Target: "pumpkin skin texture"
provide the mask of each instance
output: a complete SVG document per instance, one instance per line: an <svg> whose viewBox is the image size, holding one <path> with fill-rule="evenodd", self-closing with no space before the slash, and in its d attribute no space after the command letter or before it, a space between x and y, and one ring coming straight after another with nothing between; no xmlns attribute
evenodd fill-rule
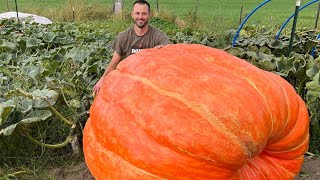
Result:
<svg viewBox="0 0 320 180"><path fill-rule="evenodd" d="M93 176L98 179L193 179L273 179L277 180L292 179L300 170L303 160L303 155L308 150L309 136L309 118L306 106L302 99L298 96L292 86L279 76L273 73L261 70L245 61L220 50L200 45L179 44L165 46L161 49L147 49L130 56L121 62L115 70L108 74L101 89L93 102L90 111L90 117L85 126L83 139L85 160Z"/></svg>

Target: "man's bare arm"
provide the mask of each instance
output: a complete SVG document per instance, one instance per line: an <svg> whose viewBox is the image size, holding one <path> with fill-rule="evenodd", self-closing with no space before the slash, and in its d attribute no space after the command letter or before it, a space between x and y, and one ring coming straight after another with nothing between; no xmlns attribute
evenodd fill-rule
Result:
<svg viewBox="0 0 320 180"><path fill-rule="evenodd" d="M113 70L115 70L117 66L120 62L121 60L121 56L116 52L114 52L111 61L104 72L102 76L99 80L95 85L93 88L93 93L96 94L99 92L102 85L105 77Z"/></svg>

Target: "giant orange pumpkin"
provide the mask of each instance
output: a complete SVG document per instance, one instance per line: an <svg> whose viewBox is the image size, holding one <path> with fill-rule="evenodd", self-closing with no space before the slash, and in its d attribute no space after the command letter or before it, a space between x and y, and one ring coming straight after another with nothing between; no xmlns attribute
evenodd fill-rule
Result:
<svg viewBox="0 0 320 180"><path fill-rule="evenodd" d="M273 179L277 180L292 179L299 171L303 162L303 156L308 147L309 136L308 131L308 114L306 106L290 84L274 73L263 71L248 63L223 51L199 45L177 44L179 45L169 45L161 49L149 49L130 56L119 64L117 70L113 71L106 77L102 88L94 101L90 110L90 118L87 122L84 132L84 150L86 162L93 176L99 179L121 179L125 180L160 179Z"/></svg>

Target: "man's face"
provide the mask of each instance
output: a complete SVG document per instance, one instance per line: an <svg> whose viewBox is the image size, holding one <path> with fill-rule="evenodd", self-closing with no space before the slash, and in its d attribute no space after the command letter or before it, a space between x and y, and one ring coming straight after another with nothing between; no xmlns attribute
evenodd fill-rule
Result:
<svg viewBox="0 0 320 180"><path fill-rule="evenodd" d="M145 27L148 23L148 21L150 17L149 9L147 5L135 4L133 8L133 10L131 14L131 15L133 19L135 24L140 28L141 28Z"/></svg>

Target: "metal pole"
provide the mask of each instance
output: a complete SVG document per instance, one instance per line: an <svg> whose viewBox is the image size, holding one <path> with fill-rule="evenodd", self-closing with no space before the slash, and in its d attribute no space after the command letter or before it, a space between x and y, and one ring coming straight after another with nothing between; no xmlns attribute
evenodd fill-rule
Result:
<svg viewBox="0 0 320 180"><path fill-rule="evenodd" d="M72 15L73 23L75 20L75 9L76 8L72 7Z"/></svg>
<svg viewBox="0 0 320 180"><path fill-rule="evenodd" d="M19 20L20 22L18 15L18 11L17 0L15 0L16 12L18 22Z"/></svg>
<svg viewBox="0 0 320 180"><path fill-rule="evenodd" d="M242 19L243 5L241 2L240 14L239 21L239 26L241 23Z"/></svg>
<svg viewBox="0 0 320 180"><path fill-rule="evenodd" d="M72 14L72 19L74 23L75 20L75 1L73 0Z"/></svg>
<svg viewBox="0 0 320 180"><path fill-rule="evenodd" d="M278 38L279 38L282 31L287 24L295 15L295 13L293 13L283 24L278 32L276 36L276 40L278 40ZM299 7L299 11L301 11L307 7L320 0L314 0L306 4L300 8Z"/></svg>
<svg viewBox="0 0 320 180"><path fill-rule="evenodd" d="M315 24L315 28L313 29L317 29L318 20L320 11L320 1L319 3L317 13Z"/></svg>
<svg viewBox="0 0 320 180"><path fill-rule="evenodd" d="M292 50L293 42L294 39L296 26L298 17L299 9L301 2L301 0L297 0L296 2L296 6L294 19L291 33L291 37L290 38L288 52L287 56L288 58Z"/></svg>

